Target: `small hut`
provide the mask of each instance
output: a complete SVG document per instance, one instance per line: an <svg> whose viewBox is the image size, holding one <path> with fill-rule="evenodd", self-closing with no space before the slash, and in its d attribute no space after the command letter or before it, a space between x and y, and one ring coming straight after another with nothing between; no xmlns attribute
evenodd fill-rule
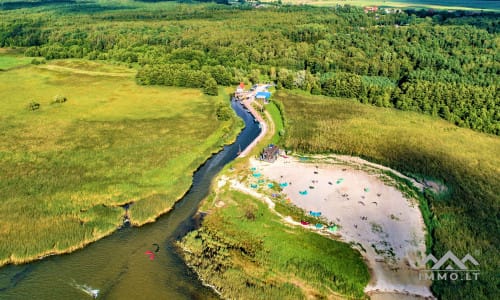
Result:
<svg viewBox="0 0 500 300"><path fill-rule="evenodd" d="M279 147L275 146L277 145L270 144L268 147L264 148L260 156L260 159L267 162L273 163L278 158L280 151Z"/></svg>
<svg viewBox="0 0 500 300"><path fill-rule="evenodd" d="M237 87L234 95L237 100L244 100L246 97L248 92L244 90L244 86L245 87L243 82L240 82L240 83Z"/></svg>

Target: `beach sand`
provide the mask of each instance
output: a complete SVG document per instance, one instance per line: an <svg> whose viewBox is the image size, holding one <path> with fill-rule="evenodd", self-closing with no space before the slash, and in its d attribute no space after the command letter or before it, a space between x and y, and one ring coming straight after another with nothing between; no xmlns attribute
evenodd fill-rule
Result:
<svg viewBox="0 0 500 300"><path fill-rule="evenodd" d="M291 157L286 158L280 157L275 163L268 163L250 159L250 165L265 178L280 183L289 183L282 191L294 204L308 211L320 212L327 220L339 225L337 232L340 240L362 245L363 251L359 245L355 246L366 260L372 275L371 281L365 289L366 293L377 299L384 299L384 293L397 293L407 296L404 300L419 297L434 298L429 288L431 281L419 279L419 271L425 267L420 263L425 255L425 226L416 199L406 199L400 191L382 181L379 174L358 170L353 166L315 162L310 164ZM307 190L307 196L299 193ZM358 163L364 161L357 158Z"/></svg>

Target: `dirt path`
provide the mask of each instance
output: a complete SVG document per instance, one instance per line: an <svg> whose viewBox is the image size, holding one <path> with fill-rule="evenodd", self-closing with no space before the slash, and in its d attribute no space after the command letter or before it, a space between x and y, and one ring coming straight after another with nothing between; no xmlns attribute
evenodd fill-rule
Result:
<svg viewBox="0 0 500 300"><path fill-rule="evenodd" d="M134 73L132 72L125 72L121 73L117 72L112 72L92 71L84 70L67 67L60 66L54 65L42 65L37 67L39 67L39 68L53 71L64 72L69 72L77 74L81 74L95 76L101 76L122 77L130 77L134 75Z"/></svg>
<svg viewBox="0 0 500 300"><path fill-rule="evenodd" d="M250 112L254 117L261 125L261 132L257 138L251 143L240 153L239 157L243 157L247 156L250 152L260 141L265 136L266 136L268 130L268 126L267 124L259 113L255 110L251 104L251 101L247 100L243 101L242 102L242 103Z"/></svg>

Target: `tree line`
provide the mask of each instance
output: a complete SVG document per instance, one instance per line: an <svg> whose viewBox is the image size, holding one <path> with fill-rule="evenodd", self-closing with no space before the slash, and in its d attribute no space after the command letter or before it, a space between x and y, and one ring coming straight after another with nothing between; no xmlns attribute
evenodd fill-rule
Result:
<svg viewBox="0 0 500 300"><path fill-rule="evenodd" d="M55 5L32 14L14 10L1 12L0 31L0 47L26 47L26 56L42 56L47 59L78 58L119 61L138 68L137 81L142 84L160 84L203 88L214 83L228 85L241 82L275 81L279 88L304 90L314 94L351 98L374 105L416 111L441 117L460 126L500 135L499 96L498 92L500 63L498 57L498 13L462 13L413 11L393 13L364 13L361 8L351 7L322 8L303 6L278 6L255 10L248 7L210 4L191 5L172 3L142 4L133 9L100 9L97 13L92 5L92 17L87 13L85 3L79 3L78 11L57 10Z"/></svg>

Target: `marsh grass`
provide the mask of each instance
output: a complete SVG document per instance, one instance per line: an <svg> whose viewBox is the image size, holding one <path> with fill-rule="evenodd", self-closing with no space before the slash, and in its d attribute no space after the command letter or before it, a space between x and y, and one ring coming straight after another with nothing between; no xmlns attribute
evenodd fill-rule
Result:
<svg viewBox="0 0 500 300"><path fill-rule="evenodd" d="M184 252L186 260L203 279L213 285L227 298L236 299L286 299L325 298L329 295L339 294L354 298L364 298L363 289L369 279L369 273L359 253L347 244L332 240L299 227L290 227L280 221L278 216L271 212L264 203L242 193L226 189L216 196L227 204L222 208L215 208L205 217L202 228L188 234L181 243L182 247L189 251Z"/></svg>
<svg viewBox="0 0 500 300"><path fill-rule="evenodd" d="M52 71L35 65L0 73L0 235L0 264L25 261L48 254L73 250L113 232L120 224L125 211L118 206L134 201L129 212L132 223L138 225L153 221L159 214L169 210L175 202L190 186L192 172L214 151L233 138L237 129L233 121L221 122L215 118L215 105L229 99L222 89L220 97L210 97L195 89L145 87L136 85L132 72L129 77L95 76L80 73ZM70 69L97 69L102 72L129 72L116 66L95 66L96 62L74 61L55 61L53 65L63 65ZM42 105L37 111L29 111L24 108L33 99ZM64 95L68 100L62 104L51 104L55 95Z"/></svg>
<svg viewBox="0 0 500 300"><path fill-rule="evenodd" d="M446 194L437 195L427 190L420 200L420 207L432 236L433 244L431 251L436 257L440 257L450 250L461 257L470 252L481 264L481 277L476 281L451 282L447 281L435 281L433 287L434 291L439 297L454 299L459 298L484 297L488 299L498 298L498 276L494 266L498 265L500 258L497 250L500 246L499 234L500 226L498 216L500 212L499 198L500 190L500 138L493 136L459 128L439 119L415 113L365 106L350 100L283 92L279 92L274 96L285 105L284 116L286 127L285 147L304 153L323 153L332 152L359 156L388 166L404 173L441 182L449 189ZM476 292L479 288L482 292L479 296Z"/></svg>

